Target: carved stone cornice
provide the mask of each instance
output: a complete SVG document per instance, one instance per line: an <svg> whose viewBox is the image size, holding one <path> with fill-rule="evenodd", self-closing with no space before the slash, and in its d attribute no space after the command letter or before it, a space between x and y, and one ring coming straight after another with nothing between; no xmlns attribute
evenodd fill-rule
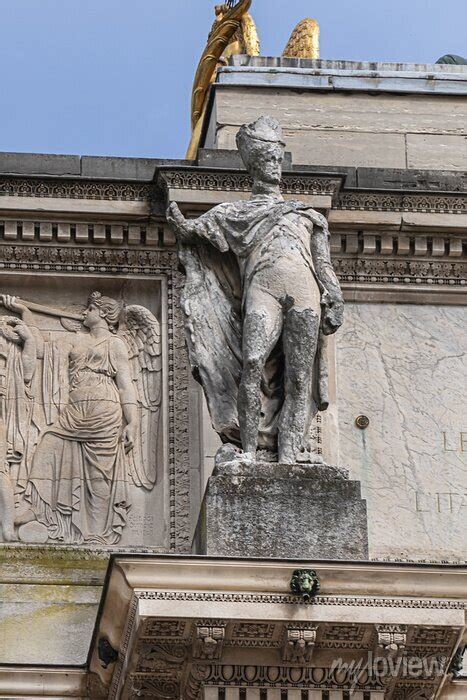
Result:
<svg viewBox="0 0 467 700"><path fill-rule="evenodd" d="M467 262L414 260L374 259L365 258L339 257L333 256L333 265L340 282L354 282L375 284L430 285L446 285L466 289L467 281Z"/></svg>
<svg viewBox="0 0 467 700"><path fill-rule="evenodd" d="M153 189L151 183L104 181L73 179L56 179L45 177L11 177L0 176L0 196L34 197L80 199L139 201L150 199Z"/></svg>
<svg viewBox="0 0 467 700"><path fill-rule="evenodd" d="M432 191L412 193L411 192L370 190L353 188L347 191L343 183L346 176L301 172L285 173L280 187L284 194L300 196L313 195L329 195L333 202L333 209L350 210L438 213L463 214L467 213L467 195L461 192L452 193ZM191 168L168 169L160 169L158 173L158 185L165 190L183 190L221 192L251 192L252 180L246 172L217 169Z"/></svg>
<svg viewBox="0 0 467 700"><path fill-rule="evenodd" d="M174 251L160 250L97 248L42 246L12 245L0 245L0 269L49 271L64 272L107 272L156 274L161 271L176 270L177 266L176 255Z"/></svg>
<svg viewBox="0 0 467 700"><path fill-rule="evenodd" d="M200 700L204 688L255 688L285 690L289 689L375 692L388 699L409 681L411 689L428 688L435 693L445 674L446 663L456 646L464 621L463 602L453 590L460 591L457 575L446 567L444 575L426 577L422 567L381 567L371 564L313 563L328 594L318 596L309 604L287 593L291 573L296 566L307 567L306 563L210 559L156 557L152 559L120 558L113 564L89 669L109 691L108 698L183 698ZM119 652L118 662L107 668L99 666L97 655L98 641L103 638L112 639ZM449 599L404 595L410 590L415 595L421 585L428 594L434 586L442 585ZM381 644L396 643L405 656L396 668ZM419 683L409 674L413 662L427 664ZM372 595L350 596L345 594L346 588L363 585ZM389 587L392 597L383 595Z"/></svg>
<svg viewBox="0 0 467 700"><path fill-rule="evenodd" d="M197 168L195 169L166 170L160 169L158 177L158 183L163 189L202 190L225 192L251 192L253 182L250 176L243 171L205 170ZM328 195L333 196L337 193L341 185L342 177L317 176L313 174L292 174L288 173L283 176L280 190L284 193L297 195L312 194Z"/></svg>
<svg viewBox="0 0 467 700"><path fill-rule="evenodd" d="M194 602L198 601L222 603L275 604L296 606L307 605L304 601L288 594L227 593L213 592L180 592L147 590L136 592L137 597L143 600L156 600ZM464 610L464 603L439 599L395 598L388 597L350 596L320 596L313 598L313 606L330 606L394 608L437 609L443 609Z"/></svg>
<svg viewBox="0 0 467 700"><path fill-rule="evenodd" d="M461 193L457 194L447 194L435 192L419 193L374 192L353 190L355 191L341 191L333 208L344 210L391 211L403 212L410 211L429 213L439 213L462 214L467 212L467 195Z"/></svg>

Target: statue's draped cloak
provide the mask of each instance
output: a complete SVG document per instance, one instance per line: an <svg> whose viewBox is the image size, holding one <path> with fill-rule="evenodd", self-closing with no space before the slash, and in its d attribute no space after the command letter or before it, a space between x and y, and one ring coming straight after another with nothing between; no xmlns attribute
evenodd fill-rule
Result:
<svg viewBox="0 0 467 700"><path fill-rule="evenodd" d="M291 213L299 214L312 235L314 227L323 228L327 235L327 221L307 204L268 197L259 197L250 201L219 205L196 220L197 240L194 245L180 244L179 257L186 274L186 280L182 300L190 363L194 376L203 386L213 426L223 441L240 445L237 399L242 372L242 311L246 294L254 274L265 266L264 249L277 232L277 226L283 217ZM280 340L269 357L264 369L261 387L262 405L258 444L260 448L275 450L277 445L277 426L284 397L283 390L284 357ZM324 337L321 332L315 363L313 394L312 399L320 410L327 409L327 372L324 347ZM321 293L325 290L315 273L310 255L306 261L313 273Z"/></svg>

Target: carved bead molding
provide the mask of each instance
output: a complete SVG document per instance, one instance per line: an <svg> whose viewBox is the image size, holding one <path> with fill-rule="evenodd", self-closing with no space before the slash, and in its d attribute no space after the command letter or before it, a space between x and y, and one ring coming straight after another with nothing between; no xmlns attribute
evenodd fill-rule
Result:
<svg viewBox="0 0 467 700"><path fill-rule="evenodd" d="M414 211L426 213L450 213L459 214L467 212L467 196L461 193L447 194L437 192L419 193L392 192L386 193L351 190L342 191L343 176L333 178L325 175L298 173L284 175L281 188L284 193L294 195L330 195L333 199L333 208L347 210L390 211ZM250 192L252 184L251 178L244 172L235 172L188 170L159 171L158 182L163 189L240 192Z"/></svg>
<svg viewBox="0 0 467 700"><path fill-rule="evenodd" d="M199 601L259 604L258 603L273 604L277 603L295 606L309 605L299 598L289 594L280 594L240 593L172 591L138 590L135 594L138 599L144 600ZM364 607L417 608L422 609L465 610L465 605L463 601L446 599L373 597L361 596L334 596L318 595L313 600L313 605Z"/></svg>
<svg viewBox="0 0 467 700"><path fill-rule="evenodd" d="M332 196L336 209L380 211L408 211L462 214L467 212L467 196L462 193L447 193L431 192L423 193L352 191L342 189L343 176L331 177L314 173L303 173L285 174L283 178L282 189L284 193L299 196L309 194ZM119 201L149 201L154 199L155 189L153 183L126 183L111 181L87 181L68 179L5 177L0 177L0 196L39 197ZM237 192L247 192L251 190L251 178L244 172L213 170L209 171L197 169L181 170L159 171L158 184L164 188Z"/></svg>
<svg viewBox="0 0 467 700"><path fill-rule="evenodd" d="M0 177L0 197L5 195L23 197L45 197L79 199L109 200L142 201L150 199L154 187L149 183L123 183L108 181L91 181L33 178Z"/></svg>
<svg viewBox="0 0 467 700"><path fill-rule="evenodd" d="M397 260L374 260L332 257L333 266L338 278L342 282L381 283L386 284L423 285L445 285L465 288L467 281L467 263L417 261Z"/></svg>
<svg viewBox="0 0 467 700"><path fill-rule="evenodd" d="M467 196L460 194L448 194L430 193L422 194L390 193L363 193L357 191L353 192L340 192L334 208L346 210L393 211L414 211L426 213L442 213L461 214L467 212Z"/></svg>
<svg viewBox="0 0 467 700"><path fill-rule="evenodd" d="M236 173L232 172L198 171L178 170L176 171L160 171L158 181L160 186L167 189L202 190L236 192L251 192L253 181L245 172ZM281 188L283 193L300 195L307 194L334 195L340 187L342 178L317 177L313 175L291 175L285 174L282 179Z"/></svg>
<svg viewBox="0 0 467 700"><path fill-rule="evenodd" d="M0 269L13 270L68 272L91 272L129 273L133 270L149 274L171 266L168 262L173 254L166 250L85 247L44 245L40 246L0 244ZM415 285L426 284L435 286L440 285L463 288L467 285L467 263L455 258L415 260L374 257L368 258L347 256L333 253L334 268L341 282L354 282Z"/></svg>

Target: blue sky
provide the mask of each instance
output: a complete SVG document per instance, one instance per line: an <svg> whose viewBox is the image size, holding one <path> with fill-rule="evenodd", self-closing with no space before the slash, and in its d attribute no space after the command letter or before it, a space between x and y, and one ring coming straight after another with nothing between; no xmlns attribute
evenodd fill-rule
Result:
<svg viewBox="0 0 467 700"><path fill-rule="evenodd" d="M214 0L0 0L0 23L1 29L0 150L11 151L154 157L183 157L189 137L189 105L193 75L213 19ZM425 62L433 62L444 53L467 55L467 0L338 0L323 2L307 0L254 0L252 11L258 26L264 55L280 55L295 24L306 16L314 16L321 25L321 58Z"/></svg>

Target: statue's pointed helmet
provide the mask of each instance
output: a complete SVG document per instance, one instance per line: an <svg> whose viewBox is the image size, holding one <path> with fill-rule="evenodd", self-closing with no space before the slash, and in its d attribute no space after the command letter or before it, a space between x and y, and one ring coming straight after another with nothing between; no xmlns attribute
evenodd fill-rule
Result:
<svg viewBox="0 0 467 700"><path fill-rule="evenodd" d="M268 116L260 116L255 122L241 126L236 136L237 147L243 160L247 165L252 150L259 146L261 142L265 145L272 145L276 144L285 147L285 143L283 139L282 129L279 123L275 118Z"/></svg>

